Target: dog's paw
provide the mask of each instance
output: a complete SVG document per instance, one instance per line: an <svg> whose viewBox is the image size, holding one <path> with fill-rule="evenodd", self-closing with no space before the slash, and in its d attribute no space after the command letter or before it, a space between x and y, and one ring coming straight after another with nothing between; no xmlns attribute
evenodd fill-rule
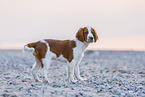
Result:
<svg viewBox="0 0 145 97"><path fill-rule="evenodd" d="M79 80L80 81L86 81L88 79L80 77Z"/></svg>
<svg viewBox="0 0 145 97"><path fill-rule="evenodd" d="M74 84L78 82L78 80L70 80L70 82Z"/></svg>

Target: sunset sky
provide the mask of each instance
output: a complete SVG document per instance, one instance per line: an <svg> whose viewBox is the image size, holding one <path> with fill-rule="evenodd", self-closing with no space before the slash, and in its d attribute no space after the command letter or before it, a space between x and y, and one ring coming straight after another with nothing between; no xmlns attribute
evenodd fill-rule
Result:
<svg viewBox="0 0 145 97"><path fill-rule="evenodd" d="M59 39L73 39L77 31L80 27L89 26L93 27L97 31L99 38L98 42L89 46L89 49L100 50L145 50L145 0L0 0L0 49L22 49L25 44L36 41L46 38Z"/></svg>

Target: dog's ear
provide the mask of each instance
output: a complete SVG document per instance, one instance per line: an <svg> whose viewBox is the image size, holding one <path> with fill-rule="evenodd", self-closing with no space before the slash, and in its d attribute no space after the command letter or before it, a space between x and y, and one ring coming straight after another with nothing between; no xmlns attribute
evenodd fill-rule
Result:
<svg viewBox="0 0 145 97"><path fill-rule="evenodd" d="M92 28L92 31L91 31L93 34L95 41L95 43L98 39L98 36L95 30Z"/></svg>
<svg viewBox="0 0 145 97"><path fill-rule="evenodd" d="M80 28L76 34L76 38L81 41L84 42L84 28Z"/></svg>

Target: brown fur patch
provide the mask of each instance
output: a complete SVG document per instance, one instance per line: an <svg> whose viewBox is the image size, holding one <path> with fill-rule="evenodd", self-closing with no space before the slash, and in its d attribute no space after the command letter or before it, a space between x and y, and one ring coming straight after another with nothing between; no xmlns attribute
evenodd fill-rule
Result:
<svg viewBox="0 0 145 97"><path fill-rule="evenodd" d="M89 32L88 31L87 27L84 27L84 32L83 33L84 37L84 41L87 42L87 36Z"/></svg>
<svg viewBox="0 0 145 97"><path fill-rule="evenodd" d="M26 45L31 48L31 47L35 48L35 46L36 46L38 42L33 42L35 43L30 43Z"/></svg>
<svg viewBox="0 0 145 97"><path fill-rule="evenodd" d="M58 58L61 54L62 54L64 58L66 58L70 63L72 61L73 57L73 48L77 46L76 45L74 41L66 40L60 40L46 39L47 40L44 40L48 42L50 47L50 51L56 54Z"/></svg>
<svg viewBox="0 0 145 97"><path fill-rule="evenodd" d="M91 30L91 31L94 37L96 43L97 39L98 41L98 36L96 32L92 27Z"/></svg>
<svg viewBox="0 0 145 97"><path fill-rule="evenodd" d="M43 68L42 58L46 58L45 57L47 50L47 45L46 44L42 42L38 42L35 48L35 53L34 54L37 59L41 62L42 66L41 67Z"/></svg>
<svg viewBox="0 0 145 97"><path fill-rule="evenodd" d="M47 45L44 43L39 41L37 42L27 44L28 47L33 47L35 50L33 54L38 61L39 59L40 64L41 62L41 67L43 68L42 58L45 58L45 55L47 51Z"/></svg>
<svg viewBox="0 0 145 97"><path fill-rule="evenodd" d="M88 31L87 27L83 27L85 28L80 28L77 33L76 36L77 39L83 42L85 41L86 43L87 39Z"/></svg>

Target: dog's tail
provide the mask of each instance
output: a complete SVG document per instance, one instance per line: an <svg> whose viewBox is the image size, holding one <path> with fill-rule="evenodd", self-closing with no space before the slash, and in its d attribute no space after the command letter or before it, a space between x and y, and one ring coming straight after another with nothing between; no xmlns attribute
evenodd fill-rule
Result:
<svg viewBox="0 0 145 97"><path fill-rule="evenodd" d="M37 42L33 42L35 43L30 43L24 46L24 51L33 52L34 51L37 44Z"/></svg>

